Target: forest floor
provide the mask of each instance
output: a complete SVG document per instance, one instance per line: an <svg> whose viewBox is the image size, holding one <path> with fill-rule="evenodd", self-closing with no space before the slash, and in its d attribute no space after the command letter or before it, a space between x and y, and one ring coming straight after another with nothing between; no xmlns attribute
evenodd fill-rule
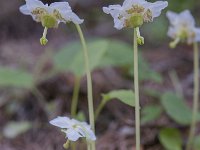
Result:
<svg viewBox="0 0 200 150"><path fill-rule="evenodd" d="M38 84L38 88L41 92L47 102L55 102L57 111L52 113L47 117L42 107L35 97L29 92L28 92L21 98L19 110L14 114L7 113L7 104L0 106L0 129L3 130L3 127L11 120L28 120L32 122L33 126L29 131L12 139L4 138L1 134L0 139L0 150L20 150L24 149L31 150L41 150L45 149L52 150L60 150L64 148L62 146L65 141L64 135L59 130L48 123L49 120L58 115L69 115L70 101L73 89L74 77L70 73L58 75L43 82ZM192 77L192 52L191 47L181 47L175 50L170 50L167 46L163 48L158 47L154 50L145 50L142 52L145 59L149 62L152 69L162 74L164 80L163 84L159 84L148 81L142 82L140 87L141 103L142 107L146 105L151 104L154 99L143 94L145 87L156 89L160 92L167 91L173 91L174 88L169 77L169 71L175 69L179 78L189 105L191 105ZM98 138L97 143L97 150L133 150L134 148L134 111L131 107L123 105L117 101L111 101L106 105L97 121L96 132ZM28 64L27 68L33 66L38 59L41 52L41 50L36 41L29 39L25 44L24 41L10 41L7 43L1 44L1 63L4 64L14 66L18 63L22 56L19 54L25 55L24 63ZM95 107L99 103L101 94L112 89L129 89L133 87L132 80L123 77L119 68L107 68L105 69L100 69L93 72L93 80ZM167 117L167 116L164 112L159 119L141 126L141 146L142 150L163 150L164 148L159 144L158 135L159 129L163 127L178 127L182 132L187 134L188 128L180 126ZM80 99L79 110L83 110L87 115L86 87L85 89L86 82L84 77L81 82ZM82 150L86 146L82 143L80 141L77 149ZM54 45L58 45L64 39L55 38L59 42ZM13 55L13 48L17 51L16 55ZM32 51L23 51L26 49L30 49Z"/></svg>

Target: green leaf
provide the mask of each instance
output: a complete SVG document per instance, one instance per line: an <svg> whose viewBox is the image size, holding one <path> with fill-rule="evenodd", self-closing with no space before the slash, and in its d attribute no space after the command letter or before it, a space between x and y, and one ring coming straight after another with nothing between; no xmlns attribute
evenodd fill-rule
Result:
<svg viewBox="0 0 200 150"><path fill-rule="evenodd" d="M32 87L34 83L33 82L33 78L31 74L25 71L21 70L18 69L18 70L13 69L5 67L0 67L0 86L3 87L9 87L26 88L30 88Z"/></svg>
<svg viewBox="0 0 200 150"><path fill-rule="evenodd" d="M162 95L161 100L163 106L166 112L169 116L171 118L178 123L184 125L189 125L191 123L192 119L192 112L191 110L184 101L183 99L172 92L167 92ZM198 121L199 119L200 118L198 114Z"/></svg>
<svg viewBox="0 0 200 150"><path fill-rule="evenodd" d="M11 122L6 125L3 130L3 135L7 138L14 138L21 134L22 134L29 130L31 127L32 126L30 122L23 121L21 122Z"/></svg>
<svg viewBox="0 0 200 150"><path fill-rule="evenodd" d="M196 136L198 137L195 137L194 142L194 150L200 150L200 136Z"/></svg>
<svg viewBox="0 0 200 150"><path fill-rule="evenodd" d="M102 60L99 65L100 67L117 66L133 66L133 54L132 47L124 42L116 40L107 40L108 44L107 49L104 55L104 57L102 57Z"/></svg>
<svg viewBox="0 0 200 150"><path fill-rule="evenodd" d="M124 42L116 40L102 39L97 39L88 42L88 46L90 63L90 67L91 71L97 68L101 68L113 66L114 67L126 67L126 69L131 69L133 73L133 53L132 46L129 45ZM66 47L61 50L55 55L54 60L56 70L61 71L70 71L75 74L75 75L80 76L84 75L85 71L84 72L85 68L83 58L83 51L80 42L71 42L73 43L69 43ZM153 80L157 82L161 82L162 80L161 75L151 70L149 67L148 63L143 59L141 55L139 55L139 74L140 80Z"/></svg>
<svg viewBox="0 0 200 150"><path fill-rule="evenodd" d="M183 142L182 143L181 135L179 131L179 130L172 128L165 128L161 130L159 134L159 139L161 143L164 147L165 149L170 150L182 150L182 146Z"/></svg>
<svg viewBox="0 0 200 150"><path fill-rule="evenodd" d="M79 42L75 42L70 44L62 50L57 53L54 58L55 66L57 70L64 71L70 71L76 75L77 76L81 76L85 74L85 69L83 55L83 51L81 46ZM88 48L90 67L91 70L95 69L99 64L104 53L107 47L108 42L103 40L99 40L97 41L93 41L88 43Z"/></svg>
<svg viewBox="0 0 200 150"><path fill-rule="evenodd" d="M124 42L116 40L112 40L108 41L108 47L106 52L101 62L100 67L115 66L124 66L128 67L130 75L134 76L133 75L133 50L132 46ZM151 70L147 62L147 61L144 60L140 52L139 53L138 57L139 61L139 79L142 80L152 80L156 82L161 83L162 82L162 78L160 74L156 72Z"/></svg>
<svg viewBox="0 0 200 150"><path fill-rule="evenodd" d="M142 116L141 123L144 124L148 122L150 122L160 117L160 116L162 112L162 108L160 106L156 105L149 105L145 107L141 110L142 112L141 111Z"/></svg>
<svg viewBox="0 0 200 150"><path fill-rule="evenodd" d="M135 106L135 101L134 94L132 90L116 90L112 91L106 94L103 94L103 99L107 99L105 100L109 101L116 98L117 99L124 103L125 104L126 104L133 107Z"/></svg>

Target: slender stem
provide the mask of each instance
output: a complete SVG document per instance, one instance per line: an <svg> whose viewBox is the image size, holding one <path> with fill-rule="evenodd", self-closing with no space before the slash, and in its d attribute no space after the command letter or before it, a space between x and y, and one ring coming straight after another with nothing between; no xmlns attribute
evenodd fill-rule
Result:
<svg viewBox="0 0 200 150"><path fill-rule="evenodd" d="M193 146L192 145L194 139L196 127L196 123L198 111L198 107L199 103L198 101L199 91L199 58L198 45L195 41L194 46L194 86L193 101L193 105L192 120L190 128L190 131L188 141L186 148L186 150L191 150Z"/></svg>
<svg viewBox="0 0 200 150"><path fill-rule="evenodd" d="M74 117L76 116L77 110L78 101L80 86L80 77L75 77L75 81L74 86L72 99L71 108L71 116Z"/></svg>
<svg viewBox="0 0 200 150"><path fill-rule="evenodd" d="M107 101L104 97L101 101L101 102L98 106L95 112L95 121L96 121L100 113L105 105Z"/></svg>
<svg viewBox="0 0 200 150"><path fill-rule="evenodd" d="M71 143L70 145L72 150L76 150L76 143Z"/></svg>
<svg viewBox="0 0 200 150"><path fill-rule="evenodd" d="M87 150L91 150L91 148L90 143L87 143Z"/></svg>
<svg viewBox="0 0 200 150"><path fill-rule="evenodd" d="M88 49L87 48L84 36L83 35L82 31L79 25L77 24L75 24L80 37L80 38L83 48L84 53L85 65L87 79L87 83L88 97L88 102L89 114L89 118L91 127L95 133L95 129L94 112L93 103L92 86L92 81L90 72L89 63ZM95 150L95 143L93 140L91 143L92 150Z"/></svg>
<svg viewBox="0 0 200 150"><path fill-rule="evenodd" d="M135 99L135 122L136 138L136 150L140 150L140 112L139 95L139 87L138 70L138 51L137 36L137 32L135 27L134 29L134 37L133 41L134 47L133 45L134 49L134 83Z"/></svg>
<svg viewBox="0 0 200 150"><path fill-rule="evenodd" d="M44 29L43 36L42 37L46 38L48 29L46 26Z"/></svg>

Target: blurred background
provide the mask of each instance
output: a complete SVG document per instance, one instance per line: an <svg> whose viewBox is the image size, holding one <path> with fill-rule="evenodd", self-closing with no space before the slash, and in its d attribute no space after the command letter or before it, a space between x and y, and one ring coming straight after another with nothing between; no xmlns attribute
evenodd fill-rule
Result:
<svg viewBox="0 0 200 150"><path fill-rule="evenodd" d="M43 32L43 27L29 16L25 16L19 12L19 7L26 2L23 0L17 0L13 1L1 0L0 5L0 101L0 150L19 150L23 149L32 150L40 150L44 149L53 150L60 150L64 148L62 146L65 141L64 135L56 128L51 126L48 121L58 116L70 116L70 107L75 83L78 80L80 84L79 101L76 117L80 120L88 121L86 79L84 75L82 58L78 59L82 54L82 51L77 31L73 24L60 24L58 29L49 29L47 36L49 43L45 46L41 46L39 41ZM144 150L161 150L165 149L166 141L165 131L172 130L172 138L174 134L180 136L182 142L178 145L182 148L186 142L191 116L192 93L193 87L193 55L192 46L181 44L175 49L170 49L168 45L170 41L166 34L168 29L168 21L165 15L167 10L179 12L189 8L196 20L196 25L200 26L200 12L199 14L200 2L197 0L168 0L170 6L163 11L161 16L155 19L154 22L143 25L141 29L141 34L145 39L145 45L139 47L140 52L139 59L139 69L141 88L141 105L143 109L141 113L142 117L142 143L141 148ZM122 4L122 1L116 0L86 0L82 1L74 0L68 0L69 4L77 15L85 20L81 26L86 38L90 52L91 66L94 92L95 108L97 108L102 99L101 94L118 89L133 89L133 82L132 78L133 74L132 45L133 32L129 29L117 30L113 27L113 20L110 15L104 14L101 7L113 4ZM96 132L98 138L97 143L97 149L102 150L134 150L134 108L123 104L115 99L112 100L108 102L97 119ZM196 150L200 150L200 137L197 138ZM84 149L84 144L81 140L77 149ZM56 1L48 0L43 0L44 3L51 3ZM200 131L200 126L198 123L198 129L197 136ZM167 103L165 99L170 99ZM177 96L182 94L181 98Z"/></svg>

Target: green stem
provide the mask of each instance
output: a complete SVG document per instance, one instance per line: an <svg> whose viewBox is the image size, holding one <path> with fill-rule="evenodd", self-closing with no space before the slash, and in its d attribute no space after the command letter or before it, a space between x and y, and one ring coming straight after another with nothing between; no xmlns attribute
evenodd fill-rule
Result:
<svg viewBox="0 0 200 150"><path fill-rule="evenodd" d="M186 148L186 150L191 150L193 146L192 145L194 139L196 127L196 123L198 111L198 107L199 103L198 101L199 89L199 58L198 45L195 41L194 46L194 57L193 55L194 59L194 86L193 101L193 105L192 120L190 128L189 136Z"/></svg>
<svg viewBox="0 0 200 150"><path fill-rule="evenodd" d="M135 122L136 138L136 150L140 150L140 112L139 95L139 87L138 70L138 51L137 36L137 32L135 27L134 29L134 42L133 40L134 47L133 45L134 49L134 82L135 98Z"/></svg>
<svg viewBox="0 0 200 150"><path fill-rule="evenodd" d="M89 143L87 143L87 150L91 150L91 144Z"/></svg>
<svg viewBox="0 0 200 150"><path fill-rule="evenodd" d="M93 103L92 86L92 81L90 72L89 63L88 49L87 48L84 36L83 35L82 31L79 25L77 24L75 24L80 37L80 38L83 48L84 53L85 65L87 80L87 86L88 96L88 100L89 116L90 124L93 131L95 132L95 128L94 113ZM91 143L92 150L95 150L95 143L93 140Z"/></svg>
<svg viewBox="0 0 200 150"><path fill-rule="evenodd" d="M78 77L75 77L75 81L74 86L72 99L71 108L71 115L72 117L76 117L77 109L78 101L80 86L80 79L82 78Z"/></svg>
<svg viewBox="0 0 200 150"><path fill-rule="evenodd" d="M72 150L76 150L76 143L71 143L71 145L70 145Z"/></svg>
<svg viewBox="0 0 200 150"><path fill-rule="evenodd" d="M107 101L104 97L101 101L101 102L98 106L95 112L95 121L96 121L100 113L104 107L107 102Z"/></svg>
<svg viewBox="0 0 200 150"><path fill-rule="evenodd" d="M46 38L48 29L49 28L45 27L43 32L43 36L42 37Z"/></svg>

